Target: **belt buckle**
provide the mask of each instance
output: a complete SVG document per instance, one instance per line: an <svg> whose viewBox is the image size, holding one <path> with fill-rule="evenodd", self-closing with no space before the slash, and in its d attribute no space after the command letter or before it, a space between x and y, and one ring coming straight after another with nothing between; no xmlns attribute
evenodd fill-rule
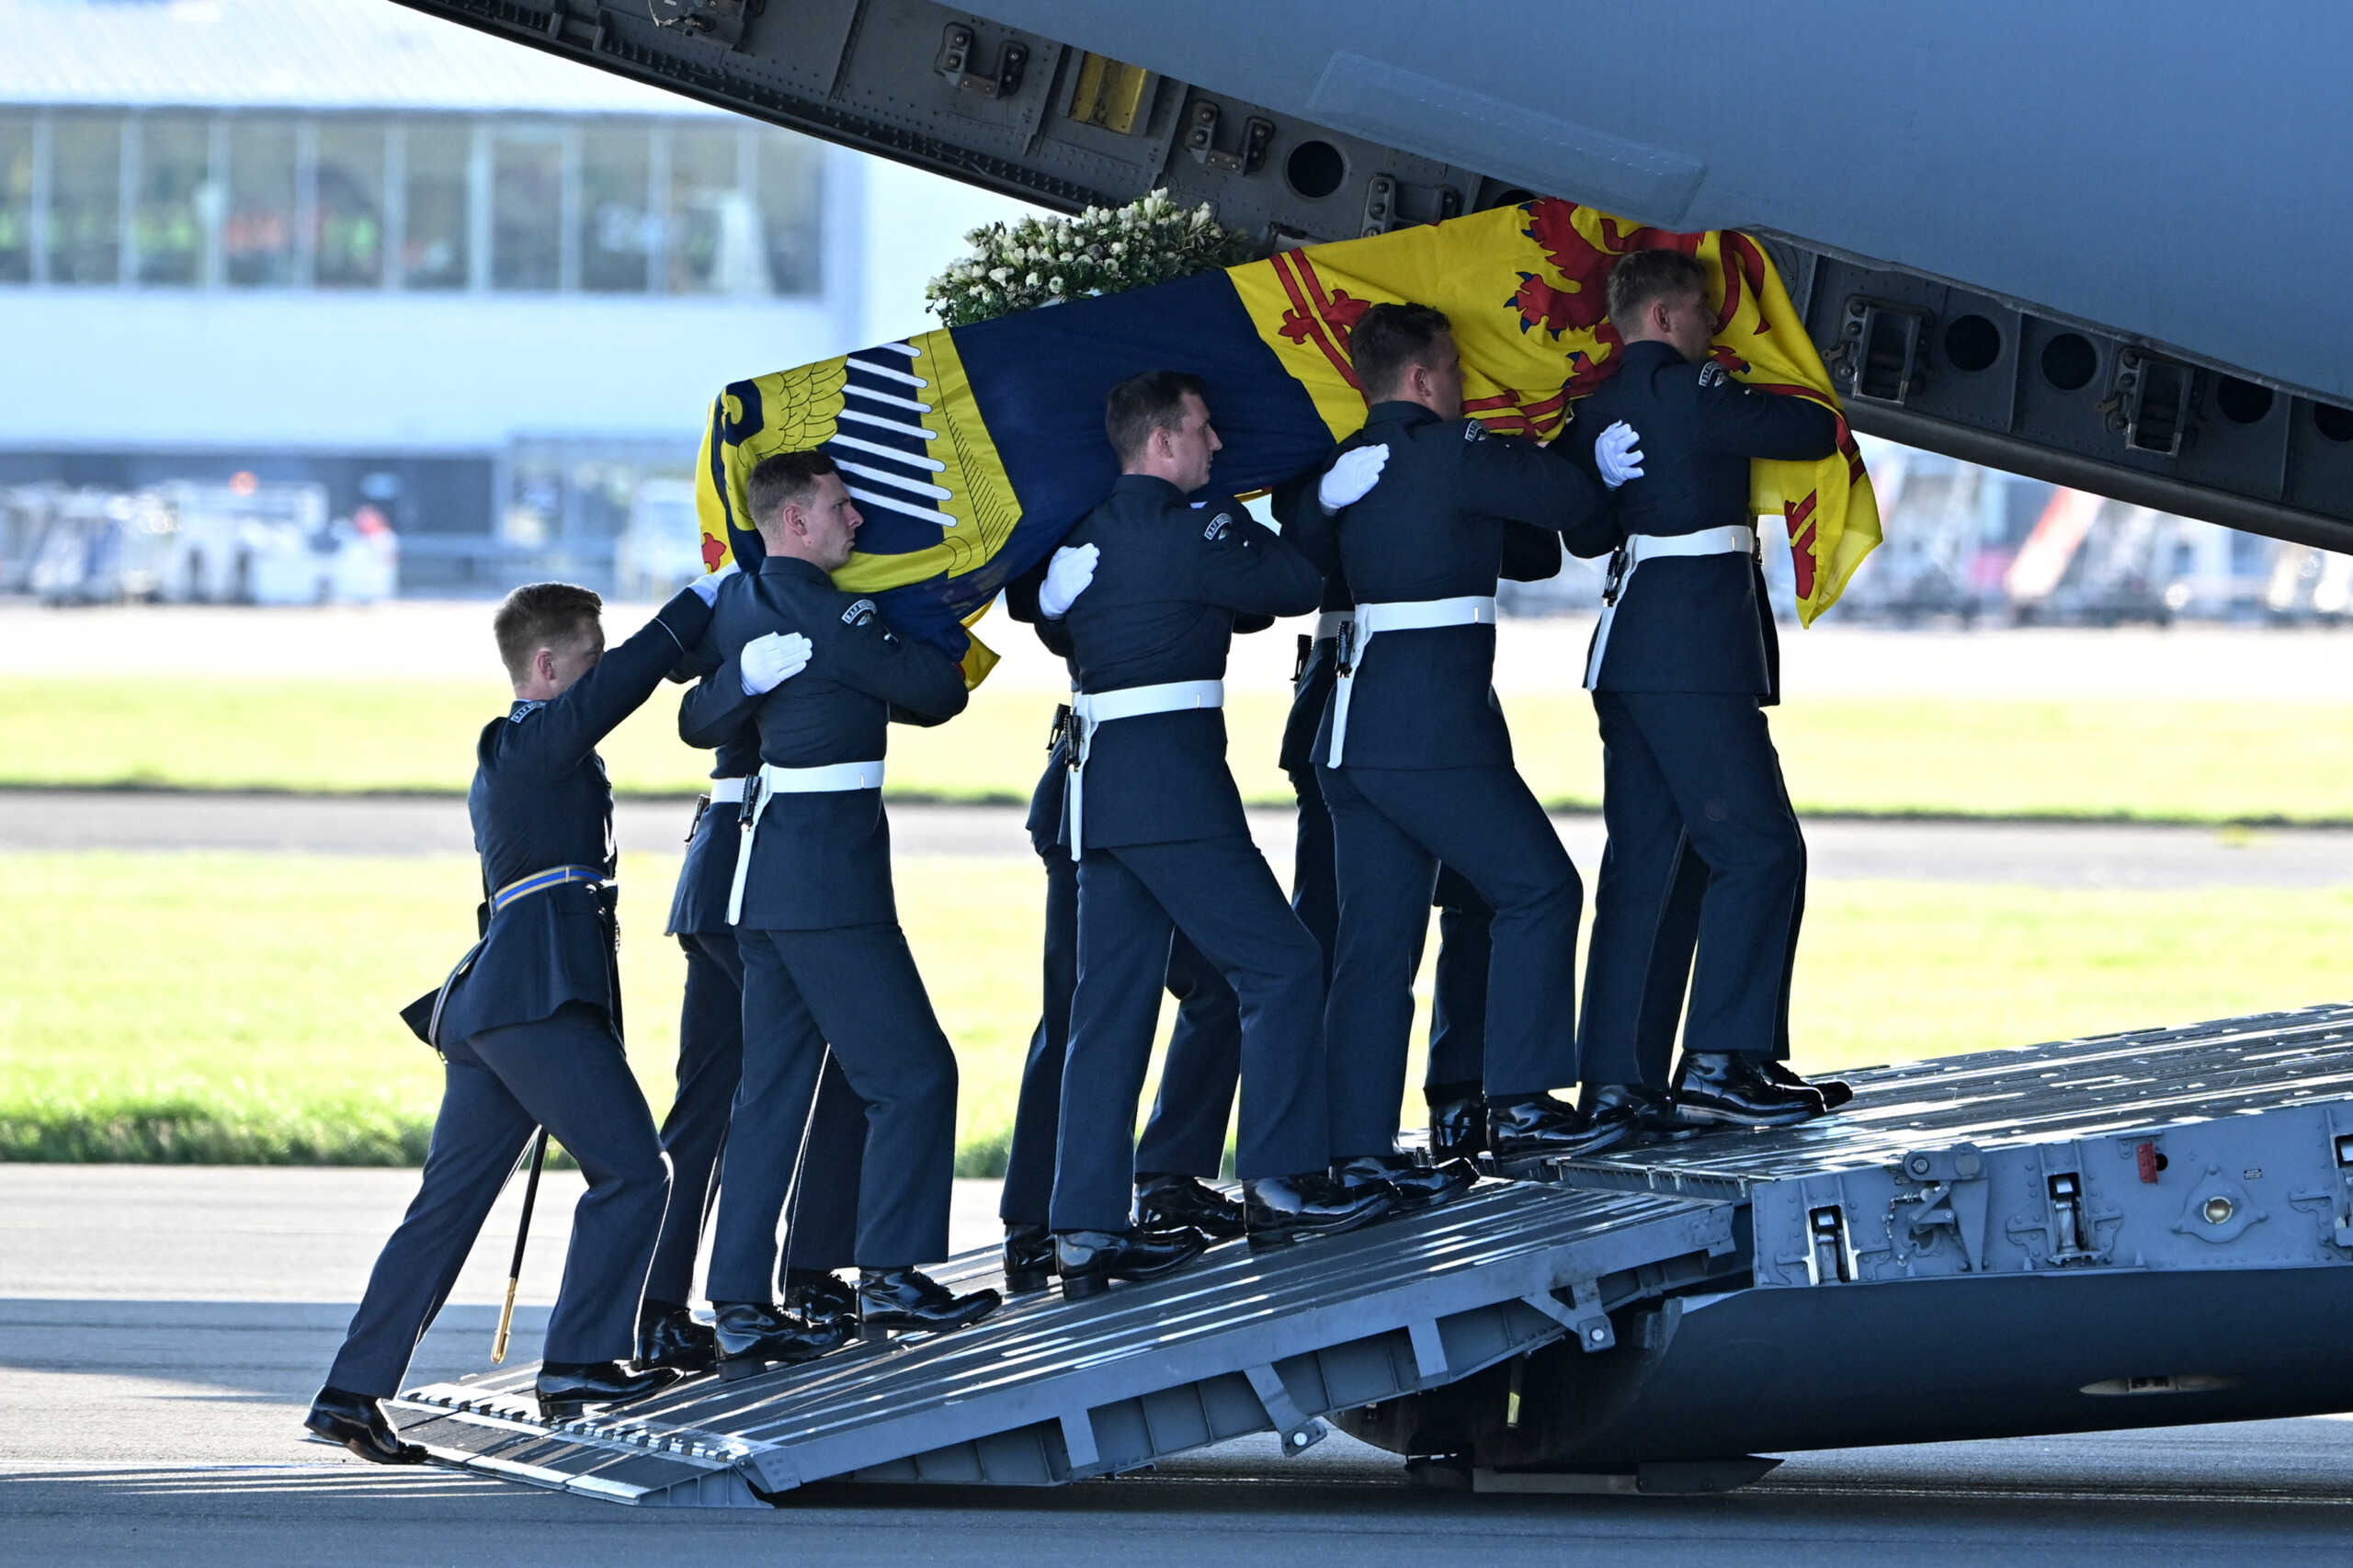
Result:
<svg viewBox="0 0 2353 1568"><path fill-rule="evenodd" d="M1612 551L1602 593L1602 603L1607 607L1614 607L1622 589L1630 565L1628 546L1621 544Z"/></svg>

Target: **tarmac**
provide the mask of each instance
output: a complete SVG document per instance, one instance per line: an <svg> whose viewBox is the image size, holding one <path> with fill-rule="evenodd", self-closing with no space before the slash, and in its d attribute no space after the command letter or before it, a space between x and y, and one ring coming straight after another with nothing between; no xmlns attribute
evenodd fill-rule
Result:
<svg viewBox="0 0 2353 1568"><path fill-rule="evenodd" d="M2353 1551L2353 1424L2320 1419L1794 1455L1757 1486L1721 1497L1474 1496L1411 1485L1398 1459L1336 1436L1300 1459L1283 1459L1269 1439L1243 1440L1138 1476L1041 1492L813 1486L774 1513L644 1512L439 1471L374 1468L303 1437L299 1423L381 1241L413 1190L413 1172L0 1165L0 1562L249 1568L260 1563L710 1563L778 1560L857 1565L1081 1562L1358 1565L1641 1561L1647 1568L2036 1562L2038 1568L2342 1563ZM510 1191L411 1373L421 1381L483 1369L517 1199ZM555 1286L577 1175L550 1175L528 1259L514 1357L534 1358ZM993 1240L994 1183L960 1183L954 1224L959 1246Z"/></svg>

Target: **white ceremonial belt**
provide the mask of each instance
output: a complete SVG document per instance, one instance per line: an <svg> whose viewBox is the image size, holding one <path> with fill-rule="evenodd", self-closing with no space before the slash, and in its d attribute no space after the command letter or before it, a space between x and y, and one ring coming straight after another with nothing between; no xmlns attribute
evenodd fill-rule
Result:
<svg viewBox="0 0 2353 1568"><path fill-rule="evenodd" d="M1071 699L1072 727L1066 801L1070 854L1074 862L1083 856L1084 772L1093 733L1102 723L1150 714L1222 708L1222 681L1211 679L1165 683L1097 693L1074 692Z"/></svg>
<svg viewBox="0 0 2353 1568"><path fill-rule="evenodd" d="M1495 623L1498 605L1494 595L1473 595L1430 600L1358 604L1352 623L1343 630L1336 682L1331 710L1331 738L1327 766L1341 767L1355 673L1371 640L1381 632Z"/></svg>
<svg viewBox="0 0 2353 1568"><path fill-rule="evenodd" d="M881 788L884 777L884 762L877 760L798 767L764 764L754 777L757 785L745 797L750 801L741 819L741 837L728 908L729 925L738 923L758 824L771 800L779 794L843 792Z"/></svg>
<svg viewBox="0 0 2353 1568"><path fill-rule="evenodd" d="M745 799L747 779L743 777L712 778L709 782L707 790L708 798L712 804L739 803Z"/></svg>
<svg viewBox="0 0 2353 1568"><path fill-rule="evenodd" d="M1337 639L1346 633L1355 623L1355 612L1351 610L1322 611L1317 619L1313 641L1320 642Z"/></svg>
<svg viewBox="0 0 2353 1568"><path fill-rule="evenodd" d="M1612 557L1609 578L1588 660L1584 686L1590 690L1596 687L1617 608L1636 568L1643 561L1665 558L1742 554L1755 555L1758 547L1756 530L1750 525L1726 525L1679 535L1631 535Z"/></svg>
<svg viewBox="0 0 2353 1568"><path fill-rule="evenodd" d="M836 792L881 788L884 778L884 762L879 760L797 767L763 764L758 776L762 799L773 794Z"/></svg>

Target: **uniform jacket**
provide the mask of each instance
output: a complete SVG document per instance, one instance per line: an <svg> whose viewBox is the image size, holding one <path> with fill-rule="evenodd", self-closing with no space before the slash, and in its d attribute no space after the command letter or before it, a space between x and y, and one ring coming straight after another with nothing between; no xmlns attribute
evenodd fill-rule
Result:
<svg viewBox="0 0 2353 1568"><path fill-rule="evenodd" d="M1232 633L1313 609L1324 589L1320 574L1302 554L1227 496L1189 506L1174 486L1152 476L1122 475L1109 496L1072 531L1065 544L1095 543L1101 551L1093 580L1063 620L1074 690L1095 693L1223 676ZM1084 831L1087 846L1173 842L1246 833L1240 798L1226 763L1227 733L1222 710L1196 710L1121 719L1097 729L1086 763Z"/></svg>
<svg viewBox="0 0 2353 1568"><path fill-rule="evenodd" d="M1315 738L1337 676L1337 639L1318 636L1304 649L1280 745L1279 765L1292 776L1313 768ZM1564 551L1559 532L1509 520L1505 524L1500 576L1512 581L1540 582L1559 574ZM1286 485L1274 492L1275 510L1288 535L1293 529L1298 505L1317 506L1312 483L1320 477L1321 469L1307 475L1308 483ZM1355 601L1344 571L1335 562L1326 575L1322 611L1352 610Z"/></svg>
<svg viewBox="0 0 2353 1568"><path fill-rule="evenodd" d="M884 759L888 722L938 723L963 710L969 697L959 662L936 648L900 638L883 622L872 599L838 589L821 569L793 557L769 556L757 572L722 584L705 647L697 652L717 665L681 702L680 736L690 745L711 746L730 739L748 718L756 724L761 762L792 768ZM739 926L752 929L804 930L895 922L887 821L880 790L777 795L769 801L755 838ZM753 637L798 631L813 645L808 667L762 698L743 691L739 652Z"/></svg>
<svg viewBox="0 0 2353 1568"><path fill-rule="evenodd" d="M1619 372L1582 403L1568 437L1589 467L1594 437L1620 418L1638 431L1645 473L1620 489L1600 549L1571 543L1580 555L1598 554L1634 535L1675 535L1756 521L1750 511L1750 462L1754 459L1818 460L1836 449L1837 418L1817 403L1746 387L1712 360L1694 364L1665 344L1646 340L1627 346ZM1640 565L1620 596L1596 690L1753 694L1768 704L1778 700L1778 641L1760 567L1750 555L1653 559Z"/></svg>
<svg viewBox="0 0 2353 1568"><path fill-rule="evenodd" d="M1606 496L1594 474L1556 451L1489 434L1476 420L1443 420L1417 403L1386 401L1370 408L1365 426L1340 449L1387 443L1390 456L1373 490L1333 518L1310 503L1294 507L1297 521L1287 526L1327 576L1341 578L1355 602L1406 602L1494 594L1501 572L1508 523L1569 535L1572 549L1602 537ZM1358 654L1345 757L1349 765L1421 769L1511 764L1509 735L1491 687L1495 629L1481 624L1380 634ZM1313 756L1319 763L1329 756L1329 702L1319 711Z"/></svg>
<svg viewBox="0 0 2353 1568"><path fill-rule="evenodd" d="M646 699L680 658L706 631L711 612L693 592L682 592L635 634L611 649L563 695L546 701L521 701L482 731L468 804L486 888L493 890L560 864L595 867L609 879L615 870L610 786L595 744ZM446 1045L492 1028L543 1020L569 1002L586 1002L620 1019L620 995L614 966L616 930L609 901L586 883L572 883L517 899L489 918L472 967L451 985L443 1008L438 1039Z"/></svg>
<svg viewBox="0 0 2353 1568"><path fill-rule="evenodd" d="M688 842L665 934L723 933L731 929L725 918L740 843L740 806L732 802L713 802L698 814ZM714 778L745 778L759 767L757 727L747 718L717 749L710 776Z"/></svg>

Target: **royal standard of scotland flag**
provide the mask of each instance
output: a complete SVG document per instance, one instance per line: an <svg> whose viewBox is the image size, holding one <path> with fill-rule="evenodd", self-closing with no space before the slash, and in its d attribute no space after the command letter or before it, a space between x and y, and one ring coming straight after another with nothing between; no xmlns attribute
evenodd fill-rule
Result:
<svg viewBox="0 0 2353 1568"><path fill-rule="evenodd" d="M767 454L821 446L836 460L865 517L857 555L835 578L843 588L874 595L899 630L963 653L975 681L995 660L963 632L1007 581L1039 562L1109 490L1118 468L1101 428L1104 397L1116 382L1144 370L1176 368L1201 375L1222 441L1211 483L1247 495L1313 465L1364 419L1348 352L1349 330L1370 304L1398 300L1434 304L1451 318L1465 369L1465 412L1500 432L1550 439L1567 423L1573 403L1614 373L1621 341L1605 318L1604 286L1611 262L1631 250L1673 246L1696 256L1711 271L1717 356L1741 380L1838 406L1824 367L1763 248L1736 232L1682 234L1634 226L1563 200L1541 199L1383 235L1316 246L1176 281L932 333L725 387L711 407L698 476L706 565L759 552L745 508L745 475ZM1841 420L1839 454L1821 462L1756 462L1751 495L1757 514L1782 517L1791 542L1801 619L1808 623L1831 604L1881 535L1876 504L1855 442Z"/></svg>

